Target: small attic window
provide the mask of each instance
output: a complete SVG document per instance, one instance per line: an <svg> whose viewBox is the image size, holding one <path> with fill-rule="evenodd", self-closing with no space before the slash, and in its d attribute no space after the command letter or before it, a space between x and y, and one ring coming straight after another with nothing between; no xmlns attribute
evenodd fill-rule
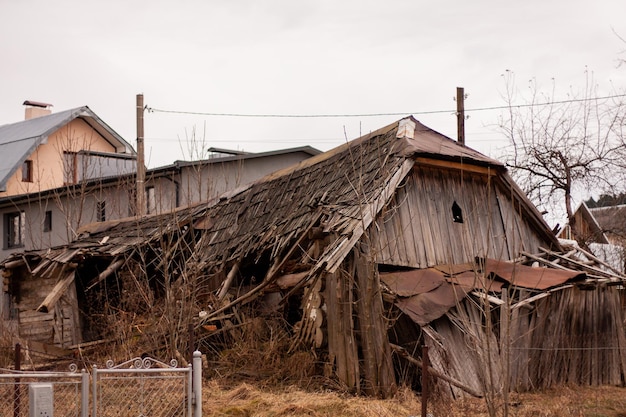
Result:
<svg viewBox="0 0 626 417"><path fill-rule="evenodd" d="M33 182L33 161L31 160L25 160L22 165L22 182Z"/></svg>
<svg viewBox="0 0 626 417"><path fill-rule="evenodd" d="M453 222L458 223L463 223L462 208L454 201L452 206L452 210Z"/></svg>

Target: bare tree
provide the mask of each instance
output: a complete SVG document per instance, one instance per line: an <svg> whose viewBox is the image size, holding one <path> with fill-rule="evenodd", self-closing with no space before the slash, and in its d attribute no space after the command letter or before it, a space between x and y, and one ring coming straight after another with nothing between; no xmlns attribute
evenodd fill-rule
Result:
<svg viewBox="0 0 626 417"><path fill-rule="evenodd" d="M619 192L625 166L623 157L624 137L624 96L614 90L612 94L601 97L591 73L586 71L585 86L577 92L571 87L566 100L556 101L555 84L553 79L550 92L543 92L534 78L529 81L527 94L517 91L514 74L508 70L504 75L506 88L504 95L508 107L499 124L512 145L506 159L516 181L536 204L544 210L550 210L555 214L565 214L575 238L579 237L574 217L573 200L594 194Z"/></svg>

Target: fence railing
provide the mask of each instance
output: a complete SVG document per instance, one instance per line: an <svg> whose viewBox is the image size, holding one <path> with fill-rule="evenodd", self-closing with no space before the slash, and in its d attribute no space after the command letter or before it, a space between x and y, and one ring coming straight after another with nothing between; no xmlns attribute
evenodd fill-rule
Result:
<svg viewBox="0 0 626 417"><path fill-rule="evenodd" d="M47 410L54 410L54 417L79 417L88 416L89 396L89 374L85 371L78 372L74 370L69 372L36 372L4 371L0 376L0 416L26 417L30 415L46 415ZM42 412L29 413L30 409L35 407Z"/></svg>
<svg viewBox="0 0 626 417"><path fill-rule="evenodd" d="M69 372L27 372L5 369L0 371L0 416L13 417L43 416L68 417L89 417L91 409L91 417L126 416L181 417L202 417L202 364L200 352L195 351L191 365L179 368L175 360L167 364L152 358L137 358L115 365L109 360L104 368L93 367L91 374L84 370L78 372L77 365L71 365Z"/></svg>
<svg viewBox="0 0 626 417"><path fill-rule="evenodd" d="M165 417L176 416L191 417L193 401L192 378L192 365L185 368L178 368L175 360L168 364L149 358L136 358L115 366L111 362L107 362L107 368L99 369L94 365L92 375L92 393L93 415L100 417L117 416L121 415Z"/></svg>

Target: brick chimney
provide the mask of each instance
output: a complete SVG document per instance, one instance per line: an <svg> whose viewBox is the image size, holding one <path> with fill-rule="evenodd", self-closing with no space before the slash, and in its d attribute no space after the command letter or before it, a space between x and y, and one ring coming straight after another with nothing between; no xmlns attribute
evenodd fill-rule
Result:
<svg viewBox="0 0 626 417"><path fill-rule="evenodd" d="M26 106L25 111L25 120L33 119L34 118L51 114L51 110L52 104L27 100L22 105Z"/></svg>

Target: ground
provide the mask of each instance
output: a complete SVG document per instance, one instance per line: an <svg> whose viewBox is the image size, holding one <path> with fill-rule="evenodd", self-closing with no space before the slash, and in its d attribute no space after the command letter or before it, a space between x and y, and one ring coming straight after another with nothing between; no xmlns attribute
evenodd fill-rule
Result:
<svg viewBox="0 0 626 417"><path fill-rule="evenodd" d="M209 416L258 417L298 417L302 416L325 417L371 417L421 416L421 398L409 389L400 389L393 399L383 400L352 396L334 391L310 392L295 387L282 387L277 389L257 386L245 383L227 387L220 386L219 382L210 380L205 383L203 394L203 415ZM553 389L543 393L512 394L509 403L509 416L520 417L564 416L626 417L626 387L563 387ZM428 406L428 412L433 416L461 416L465 417L488 416L486 403L483 399L469 398L455 401L436 401ZM497 415L503 415L501 406Z"/></svg>

